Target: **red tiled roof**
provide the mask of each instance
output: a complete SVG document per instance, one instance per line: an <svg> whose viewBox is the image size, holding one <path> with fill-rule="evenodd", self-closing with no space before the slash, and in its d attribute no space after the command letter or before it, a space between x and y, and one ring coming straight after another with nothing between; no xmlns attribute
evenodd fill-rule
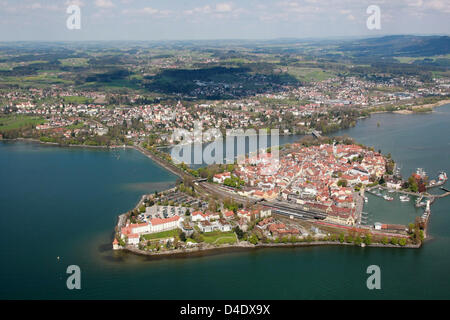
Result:
<svg viewBox="0 0 450 320"><path fill-rule="evenodd" d="M166 223L169 223L175 221L177 221L181 218L178 216L172 216L174 217L164 219L156 218L150 220L150 222L154 227L154 225L158 225Z"/></svg>

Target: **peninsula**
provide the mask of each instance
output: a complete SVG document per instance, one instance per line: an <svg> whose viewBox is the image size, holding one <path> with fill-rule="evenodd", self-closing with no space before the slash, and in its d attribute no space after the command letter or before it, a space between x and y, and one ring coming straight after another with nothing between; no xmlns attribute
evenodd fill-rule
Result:
<svg viewBox="0 0 450 320"><path fill-rule="evenodd" d="M156 255L192 254L229 248L255 248L281 246L333 245L381 246L419 248L426 237L430 206L436 198L425 190L441 185L447 181L446 173L441 173L437 180L430 181L424 172L413 173L407 180L403 180L390 156L384 156L370 148L356 144L347 138L330 143L330 137L317 140L304 139L300 142L282 147L276 176L263 174L271 162L271 153L247 158L245 164L217 165L193 170L184 165L175 166L169 159L142 147L137 149L182 178L173 189L143 196L134 209L119 216L113 246L115 250L125 249L139 254ZM378 222L373 225L365 224L363 208L367 199L365 192L373 193L391 202L394 191L400 194L401 201L409 201L409 196L418 197L417 206L424 206L424 214L407 225L402 225ZM383 196L381 190L390 190Z"/></svg>

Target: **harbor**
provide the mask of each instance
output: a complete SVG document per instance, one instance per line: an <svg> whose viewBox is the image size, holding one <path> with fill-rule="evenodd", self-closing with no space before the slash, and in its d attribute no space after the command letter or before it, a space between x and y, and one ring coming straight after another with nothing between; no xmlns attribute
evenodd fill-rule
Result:
<svg viewBox="0 0 450 320"><path fill-rule="evenodd" d="M426 237L431 214L431 206L435 203L437 199L444 198L450 195L450 190L444 186L448 180L446 172L440 171L435 179L427 183L423 192L414 192L406 189L390 188L386 185L379 185L368 188L364 191L374 199L377 203L378 208L380 200L390 206L397 208L393 211L399 214L395 216L385 217L378 217L379 215L375 213L368 213L366 207L361 214L360 221L360 225L381 225L380 221L391 221L398 218L395 222L406 225L409 223L416 221L415 217L420 217L420 221L423 225L424 235ZM426 173L422 168L419 168L411 175L418 180L423 181L428 181L428 177ZM437 187L446 193L440 194L430 193L429 190ZM400 171L396 169L394 176L401 178ZM365 203L369 202L368 196L365 196ZM405 181L402 180L401 186L405 185ZM397 216L404 215L404 220ZM424 210L420 214L418 210Z"/></svg>

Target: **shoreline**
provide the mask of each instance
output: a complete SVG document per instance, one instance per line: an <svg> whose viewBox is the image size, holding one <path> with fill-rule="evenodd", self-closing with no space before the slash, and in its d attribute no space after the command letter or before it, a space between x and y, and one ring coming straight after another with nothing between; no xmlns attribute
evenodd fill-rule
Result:
<svg viewBox="0 0 450 320"><path fill-rule="evenodd" d="M413 109L411 110L407 109L391 111L375 111L369 113L371 114L391 113L408 115L413 114L428 113L434 111L433 109L439 107L449 104L450 104L450 99L445 99L434 103L421 105L414 105L407 107ZM430 109L432 110L426 111L422 111L425 109Z"/></svg>
<svg viewBox="0 0 450 320"><path fill-rule="evenodd" d="M175 249L170 251L154 252L150 252L137 249L139 248L127 247L115 251L123 251L142 256L158 258L182 258L195 257L245 251L257 250L271 248L296 248L303 247L326 246L343 246L365 248L384 248L407 249L417 249L421 247L422 243L418 244L408 244L404 246L388 244L385 245L376 243L363 246L345 242L342 243L338 241L314 241L310 242L284 243L272 243L252 245L253 244L245 243L230 245L215 246L204 248L180 249Z"/></svg>
<svg viewBox="0 0 450 320"><path fill-rule="evenodd" d="M127 146L129 145L121 146L104 146L86 145L66 144L68 145L58 143L56 142L47 142L32 138L24 138L18 137L20 138L8 139L0 139L0 141L21 142L27 142L38 143L44 145L54 146L59 147L73 147L86 148L90 148L97 149L95 148L106 149L115 149L119 148L124 149L129 148L133 148L133 146Z"/></svg>
<svg viewBox="0 0 450 320"><path fill-rule="evenodd" d="M379 243L363 244L358 245L353 242L349 243L347 242L318 240L297 242L281 243L259 243L254 245L246 241L240 242L233 244L214 245L201 243L200 246L190 248L174 249L165 251L153 252L142 250L136 247L131 246L119 247L119 249L112 251L123 252L127 252L138 255L157 258L170 257L170 258L183 257L193 257L229 253L235 251L243 251L268 248L289 248L300 247L323 246L350 246L363 248L367 247L378 248L416 249L419 249L427 239L425 239L418 244L408 243L403 246L391 244L390 242L386 244ZM125 224L130 213L126 212L121 214L117 218L117 223L114 229L114 237ZM143 194L137 204L133 209L137 209L142 205L145 198L149 194Z"/></svg>

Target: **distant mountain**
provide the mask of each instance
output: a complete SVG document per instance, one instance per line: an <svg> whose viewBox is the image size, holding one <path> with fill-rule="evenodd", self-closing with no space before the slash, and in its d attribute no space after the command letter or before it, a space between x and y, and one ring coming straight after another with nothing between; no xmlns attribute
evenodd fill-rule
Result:
<svg viewBox="0 0 450 320"><path fill-rule="evenodd" d="M430 56L446 54L450 53L450 36L423 36L401 35L396 35L394 36L388 36L358 40L353 40L343 44L338 47L338 50L352 55L356 57L371 56L385 57L406 56L414 57L421 56Z"/></svg>

